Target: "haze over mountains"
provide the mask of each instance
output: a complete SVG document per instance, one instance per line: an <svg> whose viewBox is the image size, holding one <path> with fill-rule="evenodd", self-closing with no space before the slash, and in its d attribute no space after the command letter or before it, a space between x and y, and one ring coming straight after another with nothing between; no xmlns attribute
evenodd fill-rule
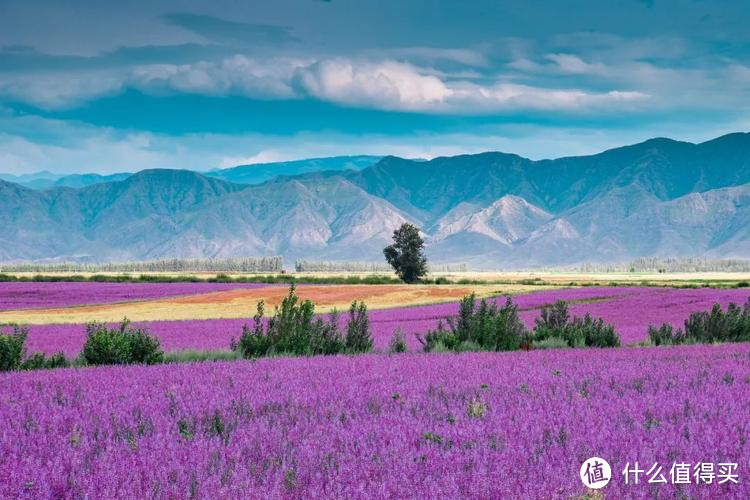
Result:
<svg viewBox="0 0 750 500"><path fill-rule="evenodd" d="M408 220L423 228L428 244L428 256L436 262L466 262L474 269L554 266L590 262L619 262L642 256L675 256L748 257L750 247L750 134L731 134L699 145L660 138L590 156L534 161L512 154L486 153L417 161L391 157L349 161L351 165L329 170L323 163L312 172L287 175L251 186L227 181L233 175L253 180L243 169L221 175L175 170L146 170L123 179L76 188L58 186L39 191L0 179L0 261L41 259L105 261L178 257L222 257L246 255L283 255L288 265L296 258L338 260L380 260L393 228Z"/></svg>

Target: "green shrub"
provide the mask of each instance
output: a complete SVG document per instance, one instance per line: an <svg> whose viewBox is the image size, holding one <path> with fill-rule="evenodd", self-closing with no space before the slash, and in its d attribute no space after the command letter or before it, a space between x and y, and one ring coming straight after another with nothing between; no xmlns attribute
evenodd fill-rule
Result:
<svg viewBox="0 0 750 500"><path fill-rule="evenodd" d="M90 323L86 325L86 334L87 338L81 355L86 364L93 365L132 364L154 364L162 362L164 357L158 338L151 336L146 328L131 328L129 320L125 319L118 327L110 329L103 323Z"/></svg>
<svg viewBox="0 0 750 500"><path fill-rule="evenodd" d="M455 348L455 352L480 352L484 350L480 345L472 341L468 340L462 342Z"/></svg>
<svg viewBox="0 0 750 500"><path fill-rule="evenodd" d="M561 337L552 336L546 338L543 340L535 340L533 343L533 347L536 349L552 349L569 348L570 346L567 340Z"/></svg>
<svg viewBox="0 0 750 500"><path fill-rule="evenodd" d="M494 303L489 303L486 299L482 299L477 307L475 294L471 294L460 300L458 316L447 318L447 330L441 320L435 330L428 331L424 338L418 337L425 351L434 351L437 344L441 344L446 349L455 351L464 350L508 351L519 349L526 338L528 333L519 316L518 309L508 296L503 307L499 307Z"/></svg>
<svg viewBox="0 0 750 500"><path fill-rule="evenodd" d="M730 303L725 312L719 304L715 304L710 311L696 312L692 313L684 323L684 329L673 330L672 326L665 323L658 328L649 326L649 339L656 345L668 345L690 343L739 342L750 341L750 297L746 303L742 308L734 303Z"/></svg>
<svg viewBox="0 0 750 500"><path fill-rule="evenodd" d="M372 339L366 305L360 302L353 302L349 312L346 336L342 336L339 326L339 314L334 310L326 320L315 318L314 305L310 300L301 301L294 290L296 285L292 284L287 295L275 309L272 317L264 321L264 304L261 300L257 305L253 328L244 325L239 341L232 341L231 348L247 359L284 353L292 355L301 355L334 354L346 352L365 352L372 349Z"/></svg>
<svg viewBox="0 0 750 500"><path fill-rule="evenodd" d="M373 340L369 325L369 319L366 304L362 302L353 301L349 311L349 319L347 325L347 332L345 342L348 351L354 353L368 352L372 350L373 344Z"/></svg>
<svg viewBox="0 0 750 500"><path fill-rule="evenodd" d="M539 331L540 335L549 335L562 330L567 326L570 320L567 303L561 300L550 306L546 306L542 308L540 315L535 321L535 330Z"/></svg>
<svg viewBox="0 0 750 500"><path fill-rule="evenodd" d="M738 288L745 288L750 287L750 283L747 281L740 281L742 282L738 282L736 286Z"/></svg>
<svg viewBox="0 0 750 500"><path fill-rule="evenodd" d="M406 343L404 332L398 327L394 332L393 336L389 344L389 353L404 353L408 351L408 347Z"/></svg>
<svg viewBox="0 0 750 500"><path fill-rule="evenodd" d="M57 353L47 359L43 353L35 353L26 358L26 349L25 344L28 333L28 328L14 324L9 326L12 330L8 332L0 331L0 371L25 370L55 368L69 366L69 362L62 353Z"/></svg>
<svg viewBox="0 0 750 500"><path fill-rule="evenodd" d="M436 330L428 330L424 337L417 335L417 338L423 346L423 350L426 352L437 352L452 351L456 350L460 342L457 336L454 332L445 329L443 321L439 321Z"/></svg>
<svg viewBox="0 0 750 500"><path fill-rule="evenodd" d="M584 346L591 347L620 347L620 338L616 333L613 325L609 324L605 324L603 318L594 318L588 313L582 318L574 317L570 327L574 342L569 341L570 346L577 346L578 339L582 338Z"/></svg>
<svg viewBox="0 0 750 500"><path fill-rule="evenodd" d="M12 331L4 331L0 328L0 371L10 371L20 369L25 353L25 343L28 333L28 328L13 324L7 325Z"/></svg>
<svg viewBox="0 0 750 500"><path fill-rule="evenodd" d="M652 345L658 346L661 345L672 345L685 343L686 338L685 338L683 330L679 329L675 330L671 324L667 323L663 323L659 328L649 324L648 333L649 339Z"/></svg>
<svg viewBox="0 0 750 500"><path fill-rule="evenodd" d="M21 364L20 369L23 370L48 369L61 368L70 366L70 362L65 357L63 353L59 352L47 358L43 353L35 353L24 360Z"/></svg>
<svg viewBox="0 0 750 500"><path fill-rule="evenodd" d="M232 361L243 358L238 351L224 350L213 350L207 351L188 349L165 353L164 360L165 363L178 363L195 362L218 361Z"/></svg>
<svg viewBox="0 0 750 500"><path fill-rule="evenodd" d="M569 347L617 347L621 344L613 325L605 324L602 318L594 318L588 313L582 318L576 317L570 318L567 303L563 301L558 301L554 305L543 307L539 317L535 321L535 327L533 333L533 342L536 347L551 338L564 339Z"/></svg>

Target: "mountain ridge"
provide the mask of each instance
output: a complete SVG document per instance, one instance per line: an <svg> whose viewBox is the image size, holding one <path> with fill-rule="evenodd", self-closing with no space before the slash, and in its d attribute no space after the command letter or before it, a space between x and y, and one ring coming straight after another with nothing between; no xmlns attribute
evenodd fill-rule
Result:
<svg viewBox="0 0 750 500"><path fill-rule="evenodd" d="M124 179L76 188L64 187L36 190L0 179L0 223L6 229L0 236L0 260L127 260L168 257L225 257L278 253L288 259L379 260L394 228L406 221L419 224L425 232L428 256L434 261L467 262L474 268L526 267L620 261L643 256L686 256L737 257L750 249L750 140L749 133L735 133L698 144L657 138L592 155L535 161L510 153L492 152L418 161L389 156L361 169L326 170L273 178L257 184L239 184L188 170L152 169L137 172Z"/></svg>

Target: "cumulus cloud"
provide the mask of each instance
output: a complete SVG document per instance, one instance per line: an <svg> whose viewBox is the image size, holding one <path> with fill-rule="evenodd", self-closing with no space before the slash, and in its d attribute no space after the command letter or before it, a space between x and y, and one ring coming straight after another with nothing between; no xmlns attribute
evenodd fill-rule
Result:
<svg viewBox="0 0 750 500"><path fill-rule="evenodd" d="M297 71L297 82L309 94L320 99L345 104L394 110L423 111L444 102L451 96L452 92L438 77L421 72L411 65L390 61L375 63L355 63L340 58L316 63L306 68L302 68Z"/></svg>
<svg viewBox="0 0 750 500"><path fill-rule="evenodd" d="M0 79L0 96L34 105L44 109L55 109L64 108L80 104L92 99L115 94L121 91L123 83L123 76L99 72L84 74L48 74L8 75Z"/></svg>
<svg viewBox="0 0 750 500"><path fill-rule="evenodd" d="M520 109L555 110L566 110L571 111L599 106L616 105L646 99L648 94L635 91L588 92L580 89L566 89L531 86L500 81L488 85L479 84L469 80L442 80L429 72L413 66L392 62L373 64L359 64L339 60L319 63L299 71L302 86L313 96L338 103L393 110L464 114L478 114Z"/></svg>
<svg viewBox="0 0 750 500"><path fill-rule="evenodd" d="M291 86L292 77L296 69L306 64L304 60L288 59L265 62L238 55L218 62L200 62L192 64L174 65L163 64L139 66L134 69L128 80L131 85L144 90L169 89L182 92L199 93L213 95L224 95L237 93L251 97L266 98L291 98L295 94Z"/></svg>

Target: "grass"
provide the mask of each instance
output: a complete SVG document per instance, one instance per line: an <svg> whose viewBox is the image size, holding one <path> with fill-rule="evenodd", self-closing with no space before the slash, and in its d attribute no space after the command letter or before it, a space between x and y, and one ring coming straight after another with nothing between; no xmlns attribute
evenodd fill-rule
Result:
<svg viewBox="0 0 750 500"><path fill-rule="evenodd" d="M213 350L205 351L190 349L174 351L165 353L164 360L165 363L179 363L196 362L219 361L232 361L242 359L241 353L229 350Z"/></svg>

